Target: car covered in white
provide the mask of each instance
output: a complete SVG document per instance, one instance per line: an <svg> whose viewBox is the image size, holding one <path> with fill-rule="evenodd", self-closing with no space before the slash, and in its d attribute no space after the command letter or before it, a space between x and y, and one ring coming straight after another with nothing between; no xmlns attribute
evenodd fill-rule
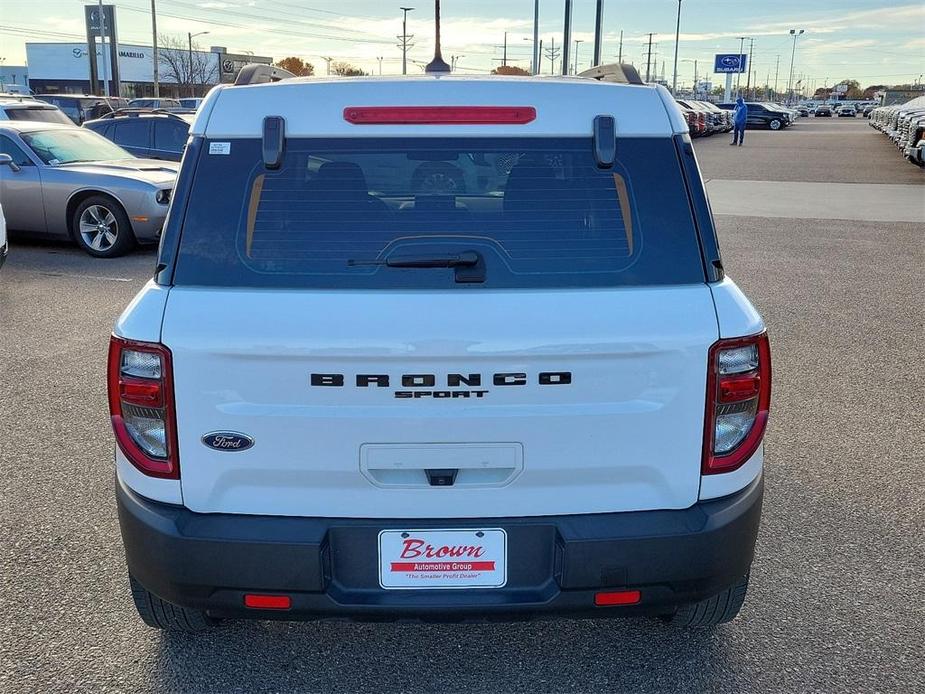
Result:
<svg viewBox="0 0 925 694"><path fill-rule="evenodd" d="M771 354L763 320L723 268L712 216L685 121L666 88L644 84L628 65L619 79L423 76L411 78L297 79L216 86L197 113L161 244L156 275L131 302L114 326L108 362L110 411L116 442L117 502L132 592L140 617L152 627L198 632L222 618L486 619L509 615L654 615L682 626L711 626L735 618L745 598L763 498L763 440L770 405Z"/></svg>

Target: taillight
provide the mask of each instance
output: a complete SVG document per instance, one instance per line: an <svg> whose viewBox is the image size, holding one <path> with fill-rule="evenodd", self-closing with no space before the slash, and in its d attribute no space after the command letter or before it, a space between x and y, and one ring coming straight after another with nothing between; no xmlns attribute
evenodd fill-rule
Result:
<svg viewBox="0 0 925 694"><path fill-rule="evenodd" d="M110 345L108 363L108 385L111 420L117 443L128 460L144 474L155 477L179 479L179 472L171 358L170 351L162 344L130 341L112 335Z"/></svg>
<svg viewBox="0 0 925 694"><path fill-rule="evenodd" d="M766 428L769 413L771 382L771 367L769 343L766 331L750 337L720 340L711 347L709 354L702 474L711 474L729 472L740 467L754 454L761 442Z"/></svg>

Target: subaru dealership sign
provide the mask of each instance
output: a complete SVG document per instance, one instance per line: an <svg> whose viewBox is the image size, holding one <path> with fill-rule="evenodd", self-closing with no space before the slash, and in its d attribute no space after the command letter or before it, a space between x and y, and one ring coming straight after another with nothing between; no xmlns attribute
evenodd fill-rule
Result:
<svg viewBox="0 0 925 694"><path fill-rule="evenodd" d="M742 73L746 72L747 66L747 54L715 54L714 73Z"/></svg>

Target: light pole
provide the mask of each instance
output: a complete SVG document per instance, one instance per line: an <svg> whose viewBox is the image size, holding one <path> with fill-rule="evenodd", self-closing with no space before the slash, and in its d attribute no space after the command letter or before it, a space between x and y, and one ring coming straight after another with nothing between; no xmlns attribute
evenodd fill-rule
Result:
<svg viewBox="0 0 925 694"><path fill-rule="evenodd" d="M742 70L741 71L742 66L741 64L742 58L744 54L744 41L750 39L750 37L738 37L740 41L739 60L739 68L736 74L736 94L738 97L740 90L740 78Z"/></svg>
<svg viewBox="0 0 925 694"><path fill-rule="evenodd" d="M576 75L578 72L578 67L579 61L578 57L579 53L579 44L585 41L580 39L574 39L575 48L574 65L574 71Z"/></svg>
<svg viewBox="0 0 925 694"><path fill-rule="evenodd" d="M681 11L682 0L678 0L678 7L676 29L676 35L674 56L673 75L672 94L676 94L677 90L677 73L679 40Z"/></svg>
<svg viewBox="0 0 925 694"><path fill-rule="evenodd" d="M154 97L159 98L159 61L158 42L156 22L156 7L155 0L151 0L152 33L153 39L152 45L153 65L153 77Z"/></svg>
<svg viewBox="0 0 925 694"><path fill-rule="evenodd" d="M803 29L795 30L797 29L790 29L789 32L793 38L793 42L791 60L789 77L788 82L788 105L793 103L792 83L793 77L793 70L795 54L795 48L798 37L804 33Z"/></svg>
<svg viewBox="0 0 925 694"><path fill-rule="evenodd" d="M532 49L531 56L531 74L535 75L538 72L537 67L537 63L535 59L535 45L533 51ZM526 41L533 41L533 39L529 37L524 37L523 40Z"/></svg>
<svg viewBox="0 0 925 694"><path fill-rule="evenodd" d="M399 7L403 14L402 48L402 74L407 75L407 49L408 45L407 24L407 13L416 9L412 7Z"/></svg>
<svg viewBox="0 0 925 694"><path fill-rule="evenodd" d="M686 62L694 64L694 77L692 93L695 96L692 98L697 99L698 85L698 60L694 59L683 59L679 62Z"/></svg>
<svg viewBox="0 0 925 694"><path fill-rule="evenodd" d="M376 58L378 62L379 68L379 76L382 76L382 64L384 57L381 56Z"/></svg>
<svg viewBox="0 0 925 694"><path fill-rule="evenodd" d="M190 91L190 95L191 97L195 96L194 83L193 54L192 39L198 36L209 34L209 31L204 31L193 34L188 32L188 47L189 69Z"/></svg>
<svg viewBox="0 0 925 694"><path fill-rule="evenodd" d="M462 58L467 57L463 54L458 55L451 55L451 71L455 72L457 65L458 60Z"/></svg>

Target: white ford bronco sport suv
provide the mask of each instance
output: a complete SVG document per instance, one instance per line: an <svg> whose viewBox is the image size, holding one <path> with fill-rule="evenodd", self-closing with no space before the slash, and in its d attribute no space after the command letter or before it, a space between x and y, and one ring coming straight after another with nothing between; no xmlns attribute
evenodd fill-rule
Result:
<svg viewBox="0 0 925 694"><path fill-rule="evenodd" d="M458 620L539 615L655 615L687 627L732 620L744 601L760 517L764 434L769 415L771 363L763 320L723 270L708 201L684 120L665 88L642 84L629 68L620 83L592 79L423 76L418 78L296 79L216 87L203 103L191 131L161 243L156 274L118 319L111 342L108 381L116 450L118 509L134 600L143 621L154 627L199 631L222 618L293 619L324 618Z"/></svg>

